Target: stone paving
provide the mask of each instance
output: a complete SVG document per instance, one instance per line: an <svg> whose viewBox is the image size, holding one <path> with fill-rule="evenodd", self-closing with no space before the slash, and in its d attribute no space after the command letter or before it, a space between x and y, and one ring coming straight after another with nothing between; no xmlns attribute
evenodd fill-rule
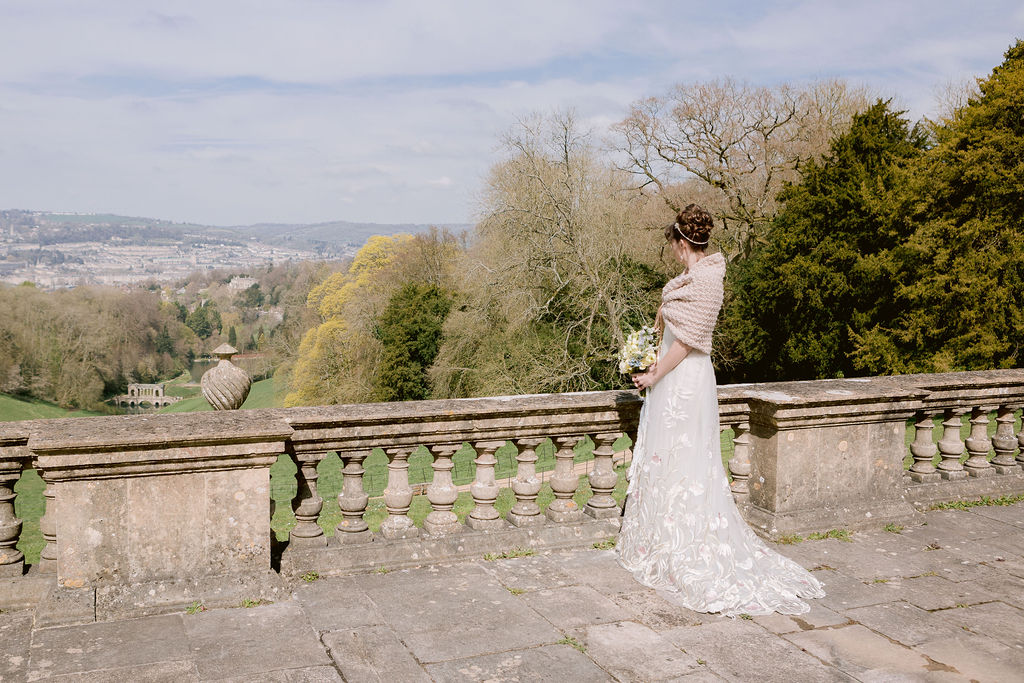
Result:
<svg viewBox="0 0 1024 683"><path fill-rule="evenodd" d="M970 681L1024 681L1024 505L927 512L924 524L893 533L882 530L854 533L852 543L834 539L779 546L779 550L815 572L829 592L805 615L730 619L682 610L637 584L615 564L613 551L590 550L322 579L296 586L293 600L249 608L224 609L34 630L30 611L0 614L0 680L101 681L561 681Z"/></svg>

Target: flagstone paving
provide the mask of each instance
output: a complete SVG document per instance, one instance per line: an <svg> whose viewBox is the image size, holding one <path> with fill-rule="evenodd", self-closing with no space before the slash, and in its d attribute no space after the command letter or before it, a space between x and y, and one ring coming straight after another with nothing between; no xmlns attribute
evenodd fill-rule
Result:
<svg viewBox="0 0 1024 683"><path fill-rule="evenodd" d="M808 567L824 583L827 593L807 614L730 619L681 609L633 581L615 562L614 551L589 550L492 561L484 560L299 583L291 600L248 608L221 609L35 630L29 611L0 614L0 681L384 681L758 681L1024 681L1024 503L1011 506L925 513L924 522L895 533L881 530L853 533L851 543L833 539L778 546L778 550Z"/></svg>

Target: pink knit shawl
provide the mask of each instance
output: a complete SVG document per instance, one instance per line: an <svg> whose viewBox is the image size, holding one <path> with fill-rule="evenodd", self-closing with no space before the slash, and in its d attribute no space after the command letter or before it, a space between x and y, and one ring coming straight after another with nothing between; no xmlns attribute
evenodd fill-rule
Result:
<svg viewBox="0 0 1024 683"><path fill-rule="evenodd" d="M694 349L710 354L712 345L712 336L723 301L723 283L725 271L725 261L720 252L703 257L687 271L669 281L663 288L661 314L666 326L678 340Z"/></svg>

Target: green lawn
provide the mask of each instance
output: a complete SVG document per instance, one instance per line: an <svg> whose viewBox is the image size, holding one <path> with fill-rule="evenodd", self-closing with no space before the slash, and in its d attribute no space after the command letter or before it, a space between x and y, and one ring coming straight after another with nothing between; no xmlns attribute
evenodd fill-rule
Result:
<svg viewBox="0 0 1024 683"><path fill-rule="evenodd" d="M98 412L78 410L69 410L48 402L32 399L19 398L4 394L0 394L0 422L36 419L94 416L103 414Z"/></svg>
<svg viewBox="0 0 1024 683"><path fill-rule="evenodd" d="M198 384L193 383L191 375L187 370L177 377L171 380L165 381L165 395L170 396L193 397L201 395L201 390Z"/></svg>
<svg viewBox="0 0 1024 683"><path fill-rule="evenodd" d="M241 409L251 409L281 407L282 403L275 391L273 377L253 383L249 394ZM201 411L208 411L213 409L201 394L183 400L161 409L155 412L162 413L175 413Z"/></svg>

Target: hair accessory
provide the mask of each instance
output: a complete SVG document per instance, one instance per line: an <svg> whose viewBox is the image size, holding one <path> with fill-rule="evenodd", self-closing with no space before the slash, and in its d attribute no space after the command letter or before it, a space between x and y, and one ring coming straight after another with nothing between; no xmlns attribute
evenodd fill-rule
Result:
<svg viewBox="0 0 1024 683"><path fill-rule="evenodd" d="M673 223L673 227L678 234L689 242L695 245L699 246L703 246L708 244L710 240L698 241L693 239L688 236L681 230L678 222Z"/></svg>

